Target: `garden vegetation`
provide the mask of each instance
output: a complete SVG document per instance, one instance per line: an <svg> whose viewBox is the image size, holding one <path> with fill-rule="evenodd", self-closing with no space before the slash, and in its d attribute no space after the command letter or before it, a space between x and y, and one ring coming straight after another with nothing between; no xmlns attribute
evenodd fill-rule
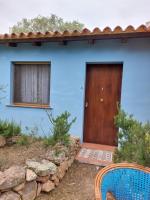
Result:
<svg viewBox="0 0 150 200"><path fill-rule="evenodd" d="M140 122L133 117L133 115L129 115L122 110L120 109L118 114L115 118L115 123L118 128L119 128L118 137L118 148L115 153L114 158L114 162L124 162L124 161L141 164L142 165L150 167L150 124L149 122L145 123Z"/></svg>

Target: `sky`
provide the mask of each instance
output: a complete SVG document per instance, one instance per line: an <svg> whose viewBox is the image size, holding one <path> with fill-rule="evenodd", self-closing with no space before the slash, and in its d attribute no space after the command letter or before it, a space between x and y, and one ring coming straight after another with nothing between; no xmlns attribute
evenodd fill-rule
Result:
<svg viewBox="0 0 150 200"><path fill-rule="evenodd" d="M48 16L51 14L55 14L60 17L61 17L65 20L69 21L73 20L77 20L85 24L86 27L92 30L94 27L98 27L102 29L106 26L113 28L118 25L122 26L123 28L130 24L136 27L142 24L145 24L145 22L150 21L150 0L0 0L0 33L5 33L9 32L9 28L15 24L23 18L32 18L38 15Z"/></svg>

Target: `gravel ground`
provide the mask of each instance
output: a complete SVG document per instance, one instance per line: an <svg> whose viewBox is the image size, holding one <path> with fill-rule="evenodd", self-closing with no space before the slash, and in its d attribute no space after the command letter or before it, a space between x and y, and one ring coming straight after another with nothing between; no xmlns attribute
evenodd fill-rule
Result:
<svg viewBox="0 0 150 200"><path fill-rule="evenodd" d="M50 194L42 194L35 200L94 200L94 180L96 175L98 171L97 172L96 166L93 165L81 164L76 161L75 161L71 167L68 171L63 179L57 188L49 193Z"/></svg>
<svg viewBox="0 0 150 200"><path fill-rule="evenodd" d="M26 159L30 159L34 158L38 159L39 158L43 155L45 154L47 149L43 147L43 143L39 141L35 141L37 142L32 143L32 145L25 146L15 145L10 146L6 146L2 148L0 148L0 170L3 171L3 170L8 168L13 165L25 165L25 163Z"/></svg>
<svg viewBox="0 0 150 200"><path fill-rule="evenodd" d="M80 164L76 160L68 171L63 179L55 190L52 191L48 194L42 194L35 200L94 200L94 180L96 175L98 171L97 172L96 166L92 165L84 164ZM35 144L34 145L24 146L12 145L14 146L6 146L2 148L0 148L0 171L2 171L7 168L13 165L24 165L27 158L39 158L45 153L47 149L43 147L43 143L38 141L33 143Z"/></svg>

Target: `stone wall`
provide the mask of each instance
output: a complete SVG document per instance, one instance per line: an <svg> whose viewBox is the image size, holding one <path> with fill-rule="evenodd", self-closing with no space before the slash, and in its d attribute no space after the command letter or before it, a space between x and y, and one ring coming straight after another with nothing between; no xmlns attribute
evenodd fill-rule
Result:
<svg viewBox="0 0 150 200"><path fill-rule="evenodd" d="M41 192L49 192L57 187L60 181L61 181L68 169L72 164L79 149L80 145L79 139L71 137L71 143L68 148L61 145L56 145L54 149L50 150L47 150L46 154L45 155L44 154L42 159L38 160L30 159L31 160L26 160L26 162L25 166L12 166L8 169L2 172L0 172L0 200L33 200L38 196L39 196Z"/></svg>

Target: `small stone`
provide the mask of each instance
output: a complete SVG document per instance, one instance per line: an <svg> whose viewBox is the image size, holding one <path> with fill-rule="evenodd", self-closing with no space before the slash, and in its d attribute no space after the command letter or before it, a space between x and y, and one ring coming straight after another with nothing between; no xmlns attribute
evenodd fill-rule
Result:
<svg viewBox="0 0 150 200"><path fill-rule="evenodd" d="M51 178L51 179L54 183L56 187L57 186L59 185L59 178L55 175L54 174Z"/></svg>
<svg viewBox="0 0 150 200"><path fill-rule="evenodd" d="M63 171L61 167L59 167L57 171L57 174L56 174L60 181L63 177L64 177L65 173L64 169Z"/></svg>
<svg viewBox="0 0 150 200"><path fill-rule="evenodd" d="M74 157L71 157L68 161L68 167L72 167L70 166L72 165L74 161Z"/></svg>
<svg viewBox="0 0 150 200"><path fill-rule="evenodd" d="M25 169L23 167L19 166L13 166L11 167L3 172L3 174L1 171L0 176L0 190L2 191L6 191L12 188L13 188L18 185L24 182L25 182Z"/></svg>
<svg viewBox="0 0 150 200"><path fill-rule="evenodd" d="M19 140L21 136L19 135L15 136L13 136L6 139L6 143L7 145L11 145L16 144Z"/></svg>
<svg viewBox="0 0 150 200"><path fill-rule="evenodd" d="M50 177L50 180L54 181L57 177L56 175L52 175L54 176Z"/></svg>
<svg viewBox="0 0 150 200"><path fill-rule="evenodd" d="M65 162L61 163L60 167L62 171L66 172L68 169L68 162L67 161L63 161Z"/></svg>
<svg viewBox="0 0 150 200"><path fill-rule="evenodd" d="M77 138L73 137L75 136L70 136L70 144L71 146L75 146L77 142Z"/></svg>
<svg viewBox="0 0 150 200"><path fill-rule="evenodd" d="M13 136L12 139L12 144L16 144L19 140L21 137L20 135L16 136Z"/></svg>
<svg viewBox="0 0 150 200"><path fill-rule="evenodd" d="M37 176L35 172L29 169L27 169L26 172L26 179L27 181L31 181L36 180Z"/></svg>
<svg viewBox="0 0 150 200"><path fill-rule="evenodd" d="M6 140L4 136L0 136L0 147L4 147L6 144Z"/></svg>
<svg viewBox="0 0 150 200"><path fill-rule="evenodd" d="M6 192L1 195L0 196L0 200L21 200L21 199L20 195L12 191L8 191L10 192Z"/></svg>
<svg viewBox="0 0 150 200"><path fill-rule="evenodd" d="M71 139L72 143L76 144L74 143L80 143L80 138L72 135L70 135L70 141Z"/></svg>
<svg viewBox="0 0 150 200"><path fill-rule="evenodd" d="M61 150L48 150L45 156L45 160L46 159L56 164L57 165L58 165L64 161L66 160L66 149L64 150L59 151Z"/></svg>
<svg viewBox="0 0 150 200"><path fill-rule="evenodd" d="M57 168L55 164L51 162L47 161L48 162L41 161L43 162L39 162L32 160L27 160L26 162L26 166L27 165L29 169L31 169L39 176L46 176L52 174L54 174L56 172Z"/></svg>
<svg viewBox="0 0 150 200"><path fill-rule="evenodd" d="M45 183L43 184L42 185L42 191L45 192L49 192L55 188L55 186L53 182L49 180Z"/></svg>
<svg viewBox="0 0 150 200"><path fill-rule="evenodd" d="M41 184L39 183L38 182L37 188L37 192L36 196L38 197L40 195L42 188Z"/></svg>
<svg viewBox="0 0 150 200"><path fill-rule="evenodd" d="M22 183L12 189L16 192L17 192L21 190L23 190L24 186L25 188L25 183L26 182Z"/></svg>
<svg viewBox="0 0 150 200"><path fill-rule="evenodd" d="M50 176L48 175L46 176L38 176L36 180L37 182L44 183L48 181Z"/></svg>
<svg viewBox="0 0 150 200"><path fill-rule="evenodd" d="M25 185L24 189L18 192L21 196L22 198L22 200L34 200L37 194L37 185L36 181L31 181L33 182L27 182Z"/></svg>
<svg viewBox="0 0 150 200"><path fill-rule="evenodd" d="M64 162L59 165L61 166L59 166L56 174L59 179L61 180L64 176L66 172L67 171L69 166L68 165L68 161L64 161Z"/></svg>

